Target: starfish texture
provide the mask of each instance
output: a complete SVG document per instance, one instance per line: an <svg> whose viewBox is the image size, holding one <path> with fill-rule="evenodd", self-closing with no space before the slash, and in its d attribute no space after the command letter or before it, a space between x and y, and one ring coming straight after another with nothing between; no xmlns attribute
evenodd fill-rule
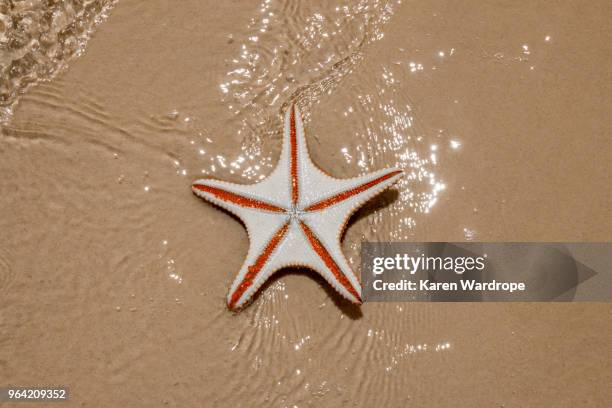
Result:
<svg viewBox="0 0 612 408"><path fill-rule="evenodd" d="M267 178L256 184L244 185L209 179L202 179L194 182L192 188L195 194L233 213L244 222L250 241L250 247L245 261L232 285L227 298L228 308L233 310L242 308L269 277L276 271L284 267L297 266L307 267L317 272L338 292L353 303L361 304L361 283L351 269L341 250L340 239L349 216L371 198L390 186L401 177L402 171L397 168L390 168L349 179L335 179L316 167L309 157L301 116L297 107L293 106L286 111L282 149L278 165Z"/></svg>

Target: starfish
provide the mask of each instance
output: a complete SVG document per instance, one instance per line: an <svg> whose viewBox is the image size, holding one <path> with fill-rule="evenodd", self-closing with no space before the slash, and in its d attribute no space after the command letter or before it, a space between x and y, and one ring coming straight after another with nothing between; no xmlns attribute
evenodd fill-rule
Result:
<svg viewBox="0 0 612 408"><path fill-rule="evenodd" d="M283 143L278 164L269 176L258 183L245 185L210 179L200 179L193 183L192 190L198 196L232 213L242 220L246 227L250 242L249 250L244 263L231 286L227 299L228 309L233 310L242 309L265 281L277 270L291 266L307 267L317 272L341 295L355 304L362 303L360 281L351 269L341 250L340 239L350 215L371 198L390 186L400 178L403 173L399 168L390 168L349 179L336 179L323 172L311 161L308 151L301 116L297 107L293 105L286 111L285 118Z"/></svg>

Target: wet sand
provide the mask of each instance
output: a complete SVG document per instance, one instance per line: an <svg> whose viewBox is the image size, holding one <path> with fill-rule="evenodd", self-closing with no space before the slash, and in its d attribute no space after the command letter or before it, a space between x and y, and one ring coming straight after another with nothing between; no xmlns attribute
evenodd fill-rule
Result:
<svg viewBox="0 0 612 408"><path fill-rule="evenodd" d="M237 315L226 311L225 294L247 251L248 239L240 222L192 195L190 183L203 175L252 184L274 167L280 146L281 112L292 100L301 105L312 159L335 177L347 177L395 164L409 172L397 189L370 203L350 224L343 242L346 256L357 271L360 241L609 241L612 237L611 199L612 126L609 117L612 59L607 51L611 37L608 3L469 3L347 2L345 7L323 2L179 2L121 0L98 27L79 58L71 58L53 79L25 90L0 136L0 384L68 386L73 397L65 406L382 406L605 407L612 396L612 337L610 304L366 304L356 309L343 302L324 282L308 271L287 270L264 287L251 306Z"/></svg>

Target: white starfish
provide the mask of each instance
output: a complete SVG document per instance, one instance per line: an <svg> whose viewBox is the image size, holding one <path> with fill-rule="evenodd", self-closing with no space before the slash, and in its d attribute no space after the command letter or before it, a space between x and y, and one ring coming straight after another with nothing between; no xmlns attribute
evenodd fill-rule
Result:
<svg viewBox="0 0 612 408"><path fill-rule="evenodd" d="M282 151L277 166L267 178L256 184L244 185L209 179L196 180L191 188L195 194L229 211L239 217L245 224L250 241L250 247L245 261L231 287L227 300L230 310L242 308L261 286L275 271L288 266L304 266L316 271L344 297L357 304L361 304L361 290L360 281L351 269L341 250L340 237L351 214L372 197L390 186L401 177L402 171L397 168L386 169L350 179L335 179L316 167L309 157L301 117L298 108L294 106L286 111Z"/></svg>

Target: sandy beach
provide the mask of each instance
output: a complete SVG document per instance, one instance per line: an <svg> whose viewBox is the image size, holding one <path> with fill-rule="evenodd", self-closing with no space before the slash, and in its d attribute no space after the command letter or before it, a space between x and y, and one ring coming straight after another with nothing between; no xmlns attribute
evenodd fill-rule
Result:
<svg viewBox="0 0 612 408"><path fill-rule="evenodd" d="M268 175L279 158L283 112L293 102L301 107L312 161L337 178L350 177L393 165L407 172L397 186L369 203L353 217L344 237L343 250L352 268L358 272L361 241L611 241L612 125L609 114L612 91L611 8L609 2L504 2L312 1L212 2L206 0L89 2L55 12L56 20L28 0L0 5L2 120L0 132L0 386L68 386L71 398L60 407L344 407L607 407L612 396L612 306L607 303L370 303L355 308L338 296L325 281L309 270L285 269L264 286L250 306L239 313L228 312L224 297L248 250L248 237L241 222L192 195L191 184L197 178L213 177L238 183L254 183ZM18 39L9 29L18 23L31 37Z"/></svg>

